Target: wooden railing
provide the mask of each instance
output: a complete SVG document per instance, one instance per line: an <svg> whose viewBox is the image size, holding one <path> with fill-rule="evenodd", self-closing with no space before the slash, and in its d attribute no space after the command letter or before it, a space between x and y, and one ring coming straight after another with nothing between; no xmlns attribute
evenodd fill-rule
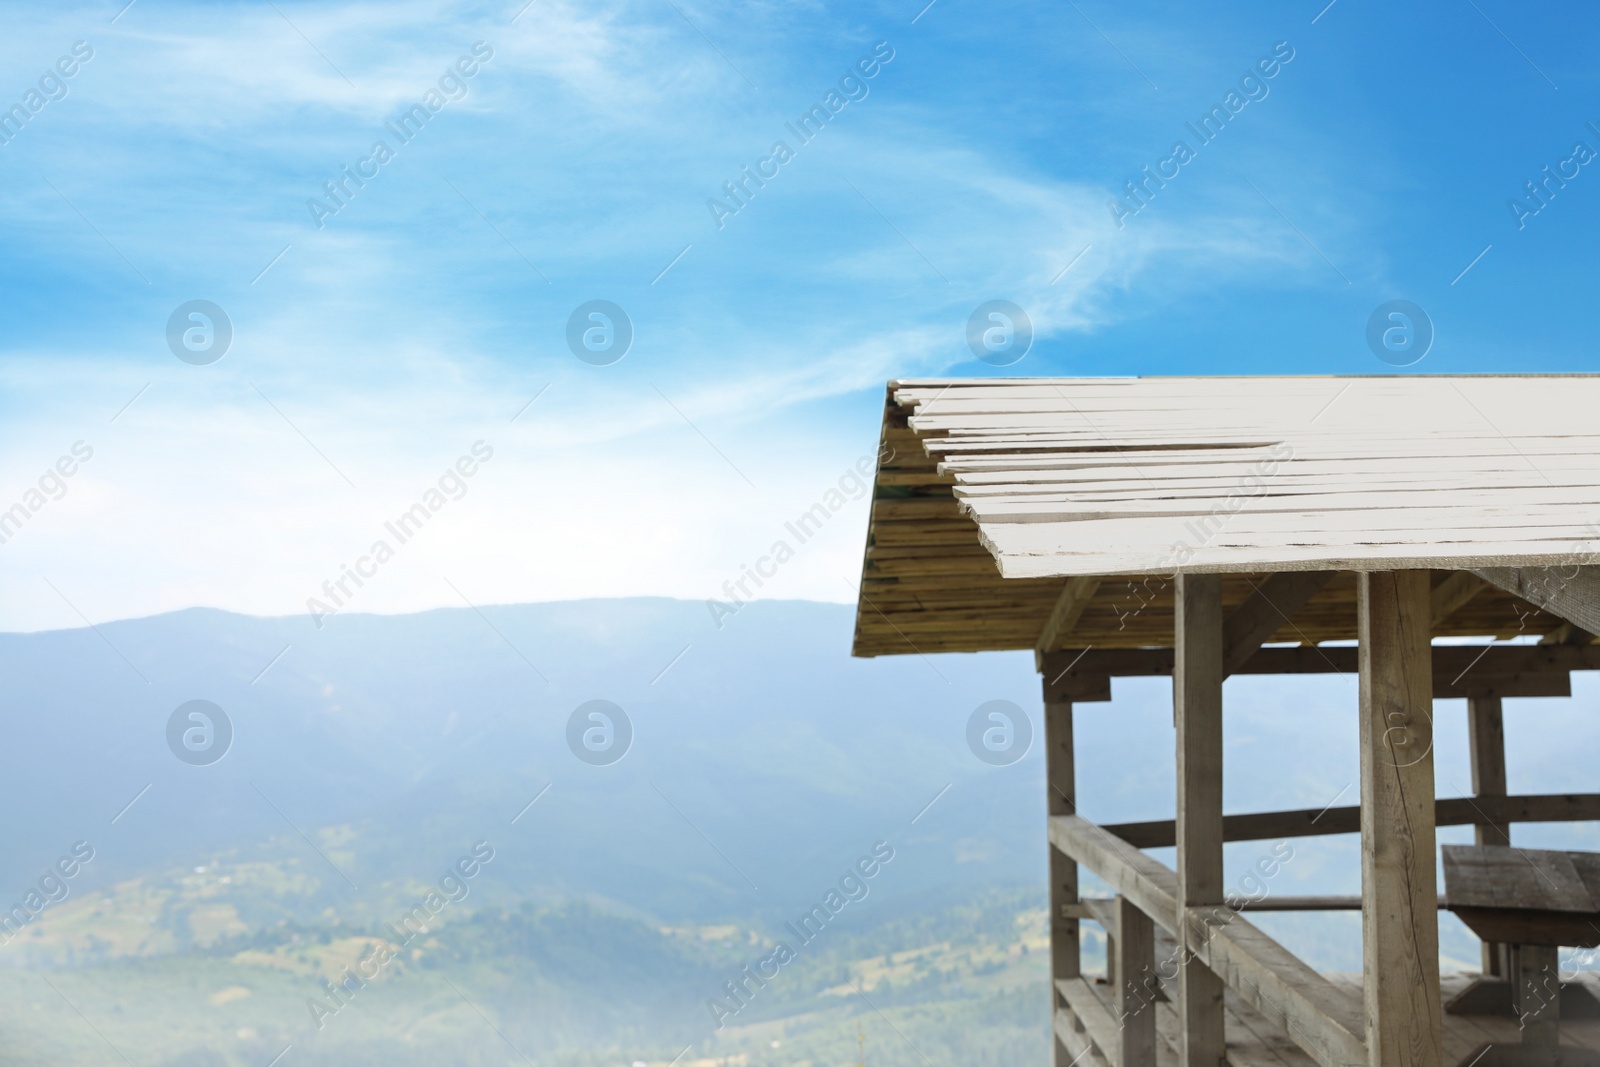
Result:
<svg viewBox="0 0 1600 1067"><path fill-rule="evenodd" d="M1105 829L1073 814L1049 818L1051 846L1097 874L1115 889L1123 901L1174 936L1179 954L1193 955L1246 1002L1282 1030L1322 1067L1358 1067L1367 1063L1360 1002L1324 978L1228 906L1179 909L1176 872ZM1106 1009L1081 977L1058 982L1058 989L1070 1010L1070 1018L1058 1019L1056 1029L1068 1049L1083 1052L1091 1046L1110 1067L1135 1066L1120 1053L1124 1043L1154 1040L1155 1006L1149 992L1169 964L1175 974L1178 961L1155 961L1152 939L1140 937L1138 954L1118 924L1115 1011ZM1077 1031L1074 1019L1082 1021L1083 1033Z"/></svg>
<svg viewBox="0 0 1600 1067"><path fill-rule="evenodd" d="M1600 794L1530 795L1439 799L1435 802L1436 825L1498 825L1527 822L1600 821ZM1336 808L1307 809L1222 816L1223 840L1227 842L1354 833L1360 832L1360 807L1345 806ZM1173 847L1175 843L1175 820L1150 821L1106 825L1102 828L1137 848Z"/></svg>
<svg viewBox="0 0 1600 1067"><path fill-rule="evenodd" d="M1162 981L1171 982L1185 958L1197 959L1322 1067L1361 1067L1369 1062L1360 999L1328 981L1229 906L1180 909L1176 871L1139 850L1175 845L1174 819L1100 826L1071 813L1049 817L1051 850L1097 874L1118 896L1063 905L1063 917L1096 921L1108 934L1107 970L1114 990L1110 1008L1088 980L1075 975L1055 982L1063 1006L1053 1023L1058 1038L1071 1055L1097 1067L1142 1067L1154 1063L1157 1006ZM1438 825L1504 825L1508 823L1600 820L1600 793L1440 799L1435 804ZM1355 806L1224 816L1222 826L1223 841L1257 840L1359 832L1360 808ZM1361 898L1353 896L1281 897L1250 902L1250 910L1360 910ZM1176 946L1166 959L1156 959L1154 927L1167 932Z"/></svg>

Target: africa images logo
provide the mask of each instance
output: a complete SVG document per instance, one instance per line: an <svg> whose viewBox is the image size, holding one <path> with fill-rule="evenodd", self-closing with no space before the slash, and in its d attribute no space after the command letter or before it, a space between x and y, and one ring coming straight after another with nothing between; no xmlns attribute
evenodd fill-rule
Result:
<svg viewBox="0 0 1600 1067"><path fill-rule="evenodd" d="M630 748L633 738L633 727L629 715L618 705L608 700L594 699L579 705L569 717L566 729L566 737L569 750L582 762L595 766L607 766L620 761Z"/></svg>
<svg viewBox="0 0 1600 1067"><path fill-rule="evenodd" d="M993 766L1007 766L1021 760L1030 749L1033 736L1033 727L1028 715L1015 703L1000 698L982 703L970 714L966 728L966 740L970 751L980 760Z"/></svg>
<svg viewBox="0 0 1600 1067"><path fill-rule="evenodd" d="M192 766L208 766L223 758L231 746L233 731L231 720L223 709L211 701L196 699L180 704L168 718L165 734L168 747L179 760Z"/></svg>

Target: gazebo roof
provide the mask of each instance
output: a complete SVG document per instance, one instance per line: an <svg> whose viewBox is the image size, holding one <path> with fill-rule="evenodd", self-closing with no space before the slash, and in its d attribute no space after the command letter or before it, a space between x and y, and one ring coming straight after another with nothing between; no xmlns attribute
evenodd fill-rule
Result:
<svg viewBox="0 0 1600 1067"><path fill-rule="evenodd" d="M1073 647L1127 648L1171 645L1171 574L1224 572L1224 605L1235 607L1259 592L1264 577L1278 572L1437 569L1435 636L1544 634L1563 621L1459 571L1590 562L1600 544L1600 375L1567 376L1359 377L915 380L889 382L855 635L856 655L1036 648L1047 627L1069 616ZM1354 576L1345 572L1323 583L1273 639L1310 643L1355 638Z"/></svg>

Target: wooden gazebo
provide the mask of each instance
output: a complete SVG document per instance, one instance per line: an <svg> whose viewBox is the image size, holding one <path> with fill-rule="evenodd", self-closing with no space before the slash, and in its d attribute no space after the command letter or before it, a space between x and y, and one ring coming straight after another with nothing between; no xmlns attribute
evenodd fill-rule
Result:
<svg viewBox="0 0 1600 1067"><path fill-rule="evenodd" d="M1436 825L1473 825L1480 849L1450 861L1465 879L1491 862L1545 861L1508 850L1510 823L1600 820L1600 795L1507 795L1501 699L1570 695L1570 671L1600 668L1600 446L1600 376L1390 377L925 380L890 382L854 638L857 656L1033 648L1043 682L1048 789L1052 957L1057 1067L1309 1063L1333 1067L1461 1064L1529 1036L1529 1019L1555 1020L1533 991L1556 951L1484 944L1484 980L1451 979L1460 1015L1444 1011L1439 960ZM1231 673L1359 673L1360 805L1322 810L1223 815L1222 683ZM1223 879L1223 843L1360 831L1361 898L1269 898L1254 908L1361 909L1364 967L1359 981L1316 973L1230 906ZM1073 705L1110 699L1113 676L1172 675L1178 783L1174 820L1101 827L1075 813ZM1443 697L1468 701L1473 797L1435 799L1431 705ZM1583 1048L1600 1049L1600 1022L1565 1022L1530 1062L1580 1062ZM1087 981L1080 971L1080 922L1098 921L1108 933L1108 982ZM1600 915L1580 887L1539 904L1600 932ZM1080 865L1113 886L1113 899L1080 900ZM1534 904L1490 885L1483 900L1509 915ZM1175 871L1140 850L1176 846Z"/></svg>

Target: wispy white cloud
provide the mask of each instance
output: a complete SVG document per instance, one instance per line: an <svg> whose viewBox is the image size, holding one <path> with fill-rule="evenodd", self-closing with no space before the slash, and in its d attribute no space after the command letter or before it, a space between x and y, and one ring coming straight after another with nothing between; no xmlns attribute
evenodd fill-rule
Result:
<svg viewBox="0 0 1600 1067"><path fill-rule="evenodd" d="M443 576L494 601L634 593L711 596L876 441L874 409L884 378L973 370L963 326L977 303L1003 297L1027 309L1038 337L1032 370L1050 344L1111 329L1129 288L1218 289L1253 274L1321 271L1295 237L1251 206L1176 195L1118 231L1105 207L1106 189L1061 155L1039 155L912 101L919 59L912 47L721 231L704 201L824 92L870 28L865 15L809 29L822 9L767 5L741 21L725 9L626 3L596 8L539 0L511 26L512 4L459 11L442 3L278 5L207 7L140 5L95 39L99 53L60 115L27 130L0 181L0 223L41 282L28 298L66 320L59 328L16 312L1 369L0 508L17 499L64 447L85 438L96 458L0 552L0 574L37 586L45 575L82 591L96 619L204 603L260 612L294 612L476 439L497 449L467 495L359 596L366 610L403 610L451 602ZM460 51L481 37L497 50L465 100L452 104L323 230L310 223L303 202L368 144L388 110L416 98ZM854 505L765 593L845 600L857 569L865 504ZM634 350L613 368L588 367L565 350L563 327L573 306L599 295L623 304L638 327ZM235 346L221 363L196 369L171 358L162 333L173 305L199 295L222 303L236 324ZM33 17L20 52L45 54L82 32L89 8ZM0 628L68 624L50 598L22 596L0 612ZM142 284L36 175L47 174L153 281ZM836 399L869 413L844 431L814 413ZM795 36L826 43L795 60L784 49ZM657 284L651 279L688 244L691 250ZM109 417L147 384L150 389L113 424ZM545 386L550 390L513 424L510 417Z"/></svg>

